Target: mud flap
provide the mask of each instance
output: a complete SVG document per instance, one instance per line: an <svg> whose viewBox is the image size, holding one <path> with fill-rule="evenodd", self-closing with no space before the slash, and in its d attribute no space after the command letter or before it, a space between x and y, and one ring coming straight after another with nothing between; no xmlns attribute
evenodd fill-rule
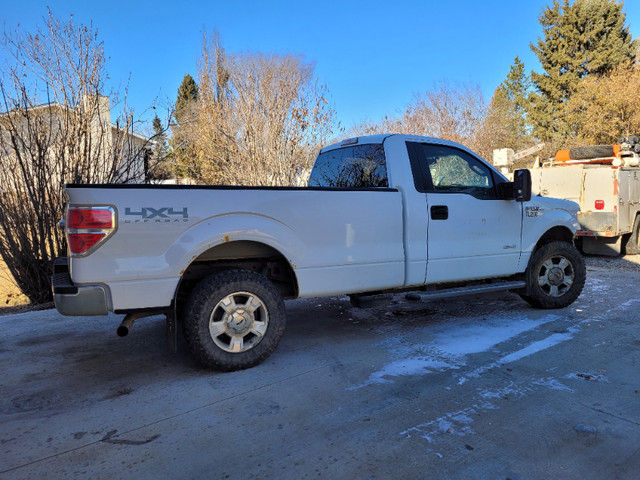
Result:
<svg viewBox="0 0 640 480"><path fill-rule="evenodd" d="M178 340L177 317L175 304L166 312L166 333L167 343L171 352L174 353L178 353Z"/></svg>
<svg viewBox="0 0 640 480"><path fill-rule="evenodd" d="M619 256L622 250L622 236L618 236L616 237L582 237L582 249L584 253L590 254L612 256Z"/></svg>

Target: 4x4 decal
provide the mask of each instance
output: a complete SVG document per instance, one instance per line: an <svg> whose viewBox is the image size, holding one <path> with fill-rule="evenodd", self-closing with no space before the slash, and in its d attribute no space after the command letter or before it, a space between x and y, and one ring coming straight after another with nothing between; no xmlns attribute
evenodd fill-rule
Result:
<svg viewBox="0 0 640 480"><path fill-rule="evenodd" d="M125 223L135 223L152 221L156 223L179 222L189 222L188 208L184 207L177 209L170 207L162 207L158 208L150 207L144 207L137 211L129 207L125 207L125 217L140 217L133 219L129 218L124 220Z"/></svg>

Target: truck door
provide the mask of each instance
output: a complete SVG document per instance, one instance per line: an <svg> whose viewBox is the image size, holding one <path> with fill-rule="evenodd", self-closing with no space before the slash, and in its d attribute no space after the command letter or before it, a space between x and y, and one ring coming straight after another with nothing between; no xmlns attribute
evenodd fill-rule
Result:
<svg viewBox="0 0 640 480"><path fill-rule="evenodd" d="M448 145L412 143L408 147L417 188L424 193L427 210L427 283L454 281L466 279L508 275L517 273L521 248L522 204L512 200L499 199L496 183L503 179L483 161L463 150Z"/></svg>

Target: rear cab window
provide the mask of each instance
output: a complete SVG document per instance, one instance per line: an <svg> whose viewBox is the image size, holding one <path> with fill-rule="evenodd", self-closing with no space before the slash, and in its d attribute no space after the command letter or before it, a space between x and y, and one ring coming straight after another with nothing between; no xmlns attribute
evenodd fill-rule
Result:
<svg viewBox="0 0 640 480"><path fill-rule="evenodd" d="M308 182L308 187L341 188L367 188L388 187L387 169L383 144L364 144L330 150L322 153L317 157Z"/></svg>

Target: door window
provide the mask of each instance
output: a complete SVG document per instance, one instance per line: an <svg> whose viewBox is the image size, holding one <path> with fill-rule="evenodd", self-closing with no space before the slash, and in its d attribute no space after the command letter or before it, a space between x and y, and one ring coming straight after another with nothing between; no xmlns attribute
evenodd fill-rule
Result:
<svg viewBox="0 0 640 480"><path fill-rule="evenodd" d="M480 199L496 199L496 191L492 171L486 164L464 151L451 147L439 145L420 144L414 147L414 151L417 155L418 169L424 178L424 187L421 191L436 193L464 193ZM412 162L414 167L414 176L416 172L416 162Z"/></svg>

